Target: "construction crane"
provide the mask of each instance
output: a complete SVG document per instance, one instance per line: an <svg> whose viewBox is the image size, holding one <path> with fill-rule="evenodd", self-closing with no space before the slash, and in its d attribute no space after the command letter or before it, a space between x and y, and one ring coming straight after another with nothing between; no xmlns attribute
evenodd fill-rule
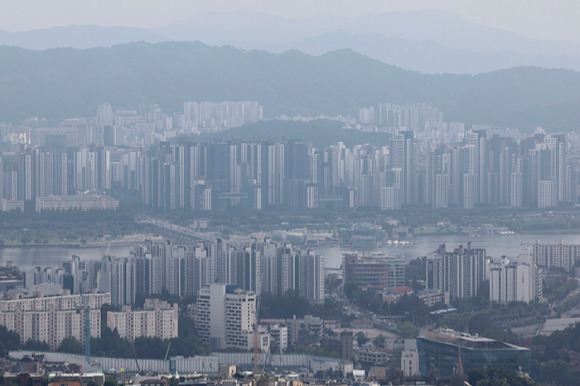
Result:
<svg viewBox="0 0 580 386"><path fill-rule="evenodd" d="M262 369L262 373L264 373L266 369L266 366L269 354L270 354L270 347L268 347L268 349L265 354L264 356L264 360Z"/></svg>
<svg viewBox="0 0 580 386"><path fill-rule="evenodd" d="M135 362L138 372L141 373L141 369L138 362L137 357L134 341L133 339L131 342L131 346Z"/></svg>
<svg viewBox="0 0 580 386"><path fill-rule="evenodd" d="M171 345L171 341L169 341L167 349L165 354L164 361L165 362L167 362L168 354L169 354L169 350ZM169 363L169 369L170 371L170 367L171 367Z"/></svg>

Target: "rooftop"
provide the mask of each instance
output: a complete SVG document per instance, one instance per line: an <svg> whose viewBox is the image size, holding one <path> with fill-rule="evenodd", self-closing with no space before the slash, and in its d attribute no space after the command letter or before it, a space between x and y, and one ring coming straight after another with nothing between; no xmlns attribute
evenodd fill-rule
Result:
<svg viewBox="0 0 580 386"><path fill-rule="evenodd" d="M491 349L495 350L499 349L514 350L528 350L527 348L521 347L487 338L447 329L439 329L435 331L426 331L420 338L461 347L467 349Z"/></svg>

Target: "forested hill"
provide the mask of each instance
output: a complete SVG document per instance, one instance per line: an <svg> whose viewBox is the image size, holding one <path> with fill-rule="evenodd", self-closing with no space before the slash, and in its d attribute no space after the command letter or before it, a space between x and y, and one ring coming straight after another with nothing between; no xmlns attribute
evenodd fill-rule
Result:
<svg viewBox="0 0 580 386"><path fill-rule="evenodd" d="M212 47L200 43L173 42L156 44L138 43L82 50L66 48L35 51L3 46L0 50L0 121L16 121L32 116L41 116L53 121L65 118L94 116L99 103L108 101L118 108L155 103L170 111L182 111L184 101L254 100L263 104L265 116L290 115L347 114L357 116L359 107L375 105L381 102L406 103L426 102L440 108L448 121L460 121L530 129L540 125L552 130L575 129L580 121L580 72L523 67L476 75L426 75L387 65L349 50L339 50L319 56L312 56L295 51L277 54L260 51L242 51L230 46Z"/></svg>

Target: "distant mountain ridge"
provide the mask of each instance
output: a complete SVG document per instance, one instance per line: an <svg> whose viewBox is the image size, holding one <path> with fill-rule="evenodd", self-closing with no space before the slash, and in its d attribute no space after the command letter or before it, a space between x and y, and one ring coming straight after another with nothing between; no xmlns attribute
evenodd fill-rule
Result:
<svg viewBox="0 0 580 386"><path fill-rule="evenodd" d="M435 41L450 48L478 51L497 52L508 51L544 53L552 54L565 52L577 54L580 47L578 43L536 40L514 33L468 21L455 14L439 10L426 10L362 15L353 17L337 16L321 16L297 19L292 19L261 12L247 11L217 12L193 15L181 21L164 26L151 28L156 32L175 40L199 40L211 44L220 44L241 42L259 44L286 44L309 37L338 30L345 30L352 34L375 33L389 37L417 41Z"/></svg>
<svg viewBox="0 0 580 386"><path fill-rule="evenodd" d="M46 29L21 32L14 33L0 30L0 45L12 46L29 49L40 50L55 48L77 48L82 49L100 47L109 47L115 45L141 41L152 43L170 40L168 38L150 30L126 27L105 27L90 25L73 25L64 27L55 27Z"/></svg>
<svg viewBox="0 0 580 386"><path fill-rule="evenodd" d="M352 18L337 16L327 16L298 19L290 19L265 13L244 11L198 14L169 25L147 29L123 27L73 26L14 33L0 30L0 44L38 50L61 47L81 48L110 47L114 45L142 41L152 43L167 41L201 41L210 45L232 45L245 50L260 49L278 53L295 49L307 53L318 55L338 49L350 49L386 63L425 73L464 73L473 74L520 66L534 66L580 70L580 44L575 42L553 41L542 41L467 21L456 15L437 10L356 16Z"/></svg>
<svg viewBox="0 0 580 386"><path fill-rule="evenodd" d="M576 129L580 119L580 73L568 70L551 70L529 67L516 68L477 75L426 75L390 66L349 50L338 50L319 56L312 56L295 51L277 54L260 51L243 51L230 46L213 47L200 43L178 42L150 44L141 42L105 48L81 50L68 48L34 51L11 47L0 47L0 121L17 121L32 116L42 116L54 121L70 117L93 117L99 104L107 100L117 107L127 107L155 103L170 111L182 111L184 101L252 100L264 104L264 116L289 115L349 114L356 117L359 107L375 105L380 102L407 103L425 102L441 108L448 120L532 129L539 125L553 130Z"/></svg>
<svg viewBox="0 0 580 386"><path fill-rule="evenodd" d="M500 52L478 52L462 49L446 47L434 40L424 40L418 41L389 37L375 33L368 33L352 34L344 30L335 31L307 38L283 45L265 45L257 47L271 52L280 53L293 49L313 55L320 55L333 50L344 49L351 49L357 52L387 64L424 73L439 73L476 74L524 65L548 68L564 68L580 70L580 58L569 54L555 55L508 51Z"/></svg>

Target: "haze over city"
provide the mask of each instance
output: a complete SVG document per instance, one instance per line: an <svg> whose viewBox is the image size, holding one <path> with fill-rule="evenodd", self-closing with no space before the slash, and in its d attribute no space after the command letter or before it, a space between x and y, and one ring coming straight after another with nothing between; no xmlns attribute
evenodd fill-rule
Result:
<svg viewBox="0 0 580 386"><path fill-rule="evenodd" d="M49 2L0 0L0 339L1 382L11 384L294 386L321 385L571 385L580 383L580 81L580 3L573 1L376 1L264 1L55 0Z"/></svg>

